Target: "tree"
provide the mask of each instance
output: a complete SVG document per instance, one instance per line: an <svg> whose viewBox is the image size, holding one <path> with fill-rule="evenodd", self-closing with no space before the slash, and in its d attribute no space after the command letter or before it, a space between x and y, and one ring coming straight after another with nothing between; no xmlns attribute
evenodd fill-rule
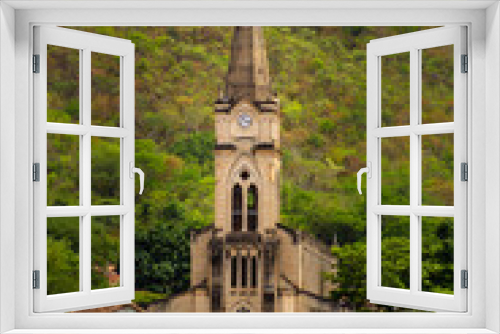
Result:
<svg viewBox="0 0 500 334"><path fill-rule="evenodd" d="M136 261L136 289L141 290L146 290L165 294L167 298L172 294L184 291L189 288L190 280L190 231L193 226L193 222L189 222L183 207L180 203L176 201L166 204L166 210L164 210L164 219L160 220L156 220L152 228L144 229L138 228L136 232L136 253L135 257Z"/></svg>

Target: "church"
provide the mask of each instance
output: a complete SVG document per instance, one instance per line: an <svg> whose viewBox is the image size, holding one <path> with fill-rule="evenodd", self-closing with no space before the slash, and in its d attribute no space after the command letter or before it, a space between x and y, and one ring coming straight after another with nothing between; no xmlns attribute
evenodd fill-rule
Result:
<svg viewBox="0 0 500 334"><path fill-rule="evenodd" d="M329 296L334 287L330 280L324 279L324 273L334 271L336 260L331 254L329 247L307 233L280 225L280 102L271 90L268 61L262 27L235 27L231 48L231 55L225 90L215 103L215 126L217 142L215 148L215 221L213 225L191 233L191 286L189 290L169 300L165 311L176 312L326 312L333 311L333 304Z"/></svg>

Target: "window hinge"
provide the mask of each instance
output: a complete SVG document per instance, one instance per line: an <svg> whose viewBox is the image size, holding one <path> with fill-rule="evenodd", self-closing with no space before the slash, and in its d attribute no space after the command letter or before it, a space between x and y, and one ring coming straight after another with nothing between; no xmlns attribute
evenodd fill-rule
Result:
<svg viewBox="0 0 500 334"><path fill-rule="evenodd" d="M33 289L40 289L40 271L38 270L34 270L33 273Z"/></svg>
<svg viewBox="0 0 500 334"><path fill-rule="evenodd" d="M33 57L33 73L40 73L40 55L36 54L34 54Z"/></svg>
<svg viewBox="0 0 500 334"><path fill-rule="evenodd" d="M461 273L461 288L463 289L467 289L468 287L468 271L466 270L462 270Z"/></svg>
<svg viewBox="0 0 500 334"><path fill-rule="evenodd" d="M461 163L461 181L468 181L468 164L466 163Z"/></svg>
<svg viewBox="0 0 500 334"><path fill-rule="evenodd" d="M462 56L461 54L461 73L468 73L468 55L463 54Z"/></svg>
<svg viewBox="0 0 500 334"><path fill-rule="evenodd" d="M40 181L40 164L38 163L34 163L33 166L33 181L38 182Z"/></svg>

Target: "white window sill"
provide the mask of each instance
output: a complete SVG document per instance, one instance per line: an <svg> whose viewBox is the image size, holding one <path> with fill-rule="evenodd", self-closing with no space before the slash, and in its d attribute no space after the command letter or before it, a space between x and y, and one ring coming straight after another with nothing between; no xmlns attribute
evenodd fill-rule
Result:
<svg viewBox="0 0 500 334"><path fill-rule="evenodd" d="M131 330L115 329L109 329L105 330L97 329L74 329L70 330L62 329L46 329L42 330L36 329L30 329L22 330L18 329L5 332L5 334L98 334L184 334L195 334L199 333L208 334L338 334L424 334L494 334L495 332L485 329L273 329L261 329L257 330L245 329L217 329L207 330L173 329L169 330L161 329L156 330L152 329L147 330L129 329Z"/></svg>

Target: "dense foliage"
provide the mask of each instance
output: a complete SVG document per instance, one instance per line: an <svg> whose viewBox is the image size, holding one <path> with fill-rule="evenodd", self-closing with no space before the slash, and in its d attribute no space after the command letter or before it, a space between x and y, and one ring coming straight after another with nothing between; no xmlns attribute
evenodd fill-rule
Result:
<svg viewBox="0 0 500 334"><path fill-rule="evenodd" d="M267 27L265 31L273 87L281 101L282 172L281 189L281 223L307 231L332 246L332 251L339 259L338 274L328 277L341 285L331 295L336 300L343 300L351 310L369 310L366 298L366 228L365 199L356 191L356 172L366 163L366 44L373 39L419 30L412 27ZM144 304L183 291L189 286L189 231L212 223L214 218L213 103L223 86L230 53L232 27L86 27L75 29L132 40L136 47L136 165L141 167L147 175L144 194L136 197L136 290ZM438 218L424 223L423 285L425 289L450 293L452 281L453 222ZM48 140L49 160L49 205L75 205L78 201L78 140L65 135ZM49 121L78 122L78 82L73 67L65 67L64 61L78 61L78 55L66 49L54 47L49 58L49 67L54 69L49 79ZM453 190L451 140L445 136L429 136L423 142L424 184L423 200L434 205L451 205ZM409 143L402 139L383 139L383 187L382 200L384 204L409 204ZM409 253L408 229L404 219L396 217L384 225L383 252L384 284L405 289L408 285ZM447 62L449 54L430 49L428 67L436 74L425 82L433 89L423 90L424 119L431 122L449 119L453 91ZM116 198L119 148L117 141L94 139L92 156L93 204L108 204ZM117 61L111 57L92 57L92 117L107 125L116 122L117 87L109 77L117 74ZM384 122L405 123L405 116L408 66L403 62L389 59L382 70L387 80L383 82ZM78 261L78 246L63 234L53 232L48 235L49 256L59 268L73 268ZM75 291L75 282L65 287L68 271L51 270L50 291L60 292ZM95 256L96 275L104 276L103 263L109 263L108 250L116 246L109 242ZM98 236L117 238L117 232L103 222L95 221L103 227L91 230Z"/></svg>

